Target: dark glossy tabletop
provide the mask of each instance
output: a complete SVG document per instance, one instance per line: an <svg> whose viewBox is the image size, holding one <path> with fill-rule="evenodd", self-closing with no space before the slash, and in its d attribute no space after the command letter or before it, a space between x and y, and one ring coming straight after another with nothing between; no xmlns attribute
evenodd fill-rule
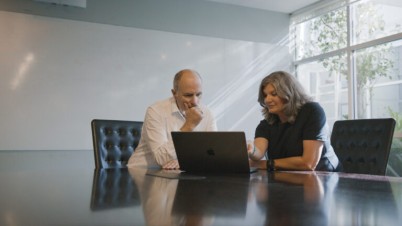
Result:
<svg viewBox="0 0 402 226"><path fill-rule="evenodd" d="M198 180L185 180L169 179L145 175L145 170L133 168L129 170L102 170L66 169L8 171L0 172L0 225L10 226L27 225L235 225L402 225L402 178L347 174L311 172L276 172L271 174L261 171L248 176L211 176Z"/></svg>

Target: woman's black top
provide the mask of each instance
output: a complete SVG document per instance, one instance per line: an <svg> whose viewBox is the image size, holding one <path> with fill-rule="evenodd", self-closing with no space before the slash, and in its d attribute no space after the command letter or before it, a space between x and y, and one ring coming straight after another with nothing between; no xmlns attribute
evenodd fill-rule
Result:
<svg viewBox="0 0 402 226"><path fill-rule="evenodd" d="M315 102L309 102L302 106L296 118L294 123L281 123L279 120L270 126L265 119L260 122L256 129L255 138L261 137L268 139L268 149L267 151L269 159L275 159L298 156L302 156L303 152L303 140L316 140L323 141L324 145L321 158L315 170L330 171L337 171L339 162L333 148L330 143L330 131L326 119L325 112L319 104Z"/></svg>

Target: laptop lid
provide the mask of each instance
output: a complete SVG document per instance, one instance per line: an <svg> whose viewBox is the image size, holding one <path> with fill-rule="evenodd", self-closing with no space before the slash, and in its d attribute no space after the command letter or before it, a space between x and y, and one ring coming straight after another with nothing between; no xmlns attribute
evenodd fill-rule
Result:
<svg viewBox="0 0 402 226"><path fill-rule="evenodd" d="M236 131L207 131L183 132L176 131L171 133L181 171L192 173L209 173L213 174L222 173L249 173L255 171L255 169L250 169L247 151L247 146L244 132Z"/></svg>

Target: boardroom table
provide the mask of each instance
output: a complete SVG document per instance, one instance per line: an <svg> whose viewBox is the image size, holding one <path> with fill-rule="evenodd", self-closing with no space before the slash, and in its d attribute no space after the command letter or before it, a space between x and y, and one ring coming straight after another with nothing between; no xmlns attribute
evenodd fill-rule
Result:
<svg viewBox="0 0 402 226"><path fill-rule="evenodd" d="M402 178L359 174L293 171L281 171L269 172L262 170L252 174L208 175L201 177L186 177L179 180L147 175L148 170L140 168L86 169L69 167L47 169L45 165L42 168L0 171L0 225L5 226L54 225L218 225L231 225L321 225L402 225Z"/></svg>

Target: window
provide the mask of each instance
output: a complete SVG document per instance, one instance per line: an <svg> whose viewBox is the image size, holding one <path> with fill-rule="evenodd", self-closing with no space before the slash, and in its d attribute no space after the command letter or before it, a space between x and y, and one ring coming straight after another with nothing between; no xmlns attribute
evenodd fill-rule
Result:
<svg viewBox="0 0 402 226"><path fill-rule="evenodd" d="M328 122L331 127L336 120L341 119L348 119L348 86L346 74L342 73L336 68L334 68L329 70L323 65L332 64L331 62L336 62L338 68L339 67L344 67L341 65L346 64L346 55L340 55L325 59L299 65L297 71L299 76L298 79L303 83L304 87L315 100L318 101L325 110Z"/></svg>
<svg viewBox="0 0 402 226"><path fill-rule="evenodd" d="M293 41L294 61L296 75L300 81L310 93L324 107L331 129L334 121L344 119L375 118L393 117L397 122L387 174L398 176L402 176L402 57L402 1L388 0L359 0L353 1L336 0L321 2L305 11L292 15L290 33Z"/></svg>
<svg viewBox="0 0 402 226"><path fill-rule="evenodd" d="M357 50L355 53L356 71L355 69L356 81L357 102L356 102L358 118L378 118L391 117L395 113L401 112L402 106L401 92L402 84L401 56L402 50L402 40L392 42Z"/></svg>
<svg viewBox="0 0 402 226"><path fill-rule="evenodd" d="M346 47L347 33L346 8L342 8L330 12L299 24L295 25L295 30L297 39L295 39L296 43L296 59L299 60L308 57L315 56L321 54L326 53Z"/></svg>
<svg viewBox="0 0 402 226"><path fill-rule="evenodd" d="M352 39L353 44L357 44L373 40L402 32L402 16L401 12L402 8L402 2L395 0L387 0L389 1L379 0L374 1L372 0L358 1L351 5L351 10L352 22L353 26Z"/></svg>

